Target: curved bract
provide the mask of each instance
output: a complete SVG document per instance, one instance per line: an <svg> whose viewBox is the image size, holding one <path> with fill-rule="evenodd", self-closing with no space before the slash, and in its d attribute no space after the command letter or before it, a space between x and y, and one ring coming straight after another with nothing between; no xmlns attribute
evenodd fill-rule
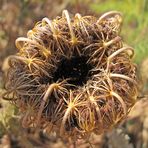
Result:
<svg viewBox="0 0 148 148"><path fill-rule="evenodd" d="M19 50L17 54L9 57L9 63L10 67L7 73L6 88L7 92L4 94L4 98L10 100L18 106L22 112L22 125L25 127L31 127L43 129L46 131L54 132L58 135L79 138L87 137L93 132L97 134L100 134L108 130L125 118L136 100L137 94L137 86L136 69L131 60L134 54L134 49L129 46L125 46L119 34L121 29L122 17L121 13L114 11L108 12L104 14L99 18L92 16L82 16L77 13L74 17L70 17L68 11L64 9L62 16L57 17L53 20L49 20L48 18L44 18L34 26L34 28L27 33L27 38L21 37L16 40L16 46Z"/></svg>

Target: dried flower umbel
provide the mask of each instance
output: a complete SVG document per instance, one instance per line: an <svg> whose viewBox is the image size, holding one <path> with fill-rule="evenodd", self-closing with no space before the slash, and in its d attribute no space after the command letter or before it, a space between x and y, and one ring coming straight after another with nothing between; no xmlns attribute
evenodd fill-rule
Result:
<svg viewBox="0 0 148 148"><path fill-rule="evenodd" d="M126 117L131 108L134 104L137 96L136 69L131 60L134 54L134 50L132 47L125 45L119 35L122 21L122 17L119 12L113 11L104 14L98 19L92 16L82 16L77 13L74 17L70 18L68 11L64 10L62 16L52 20L45 18L38 22L32 30L28 31L27 38L21 37L16 40L16 47L20 50L17 54L9 57L9 65L10 67L7 73L6 88L7 92L4 94L4 98L9 100L18 106L23 115L22 120L22 125L25 127L36 127L50 131L55 131L58 135L79 138L88 137L92 132L99 134L110 129L119 122Z"/></svg>

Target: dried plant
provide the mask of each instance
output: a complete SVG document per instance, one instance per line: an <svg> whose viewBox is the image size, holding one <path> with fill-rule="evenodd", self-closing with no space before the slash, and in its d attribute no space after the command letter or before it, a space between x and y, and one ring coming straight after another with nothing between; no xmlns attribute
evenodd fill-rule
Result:
<svg viewBox="0 0 148 148"><path fill-rule="evenodd" d="M43 129L46 131L54 132L58 135L62 137L86 138L92 133L100 134L110 129L125 118L136 100L137 94L137 88L136 67L131 60L134 54L134 49L131 47L124 44L121 37L119 36L122 22L122 17L121 13L114 11L108 12L104 14L98 19L93 16L82 16L77 13L74 17L70 18L68 11L64 10L62 16L58 16L54 20L50 20L47 18L43 18L42 21L38 22L32 30L28 31L27 38L21 37L16 40L16 46L19 50L17 54L9 57L9 65L10 67L7 73L6 85L5 86L7 91L4 95L4 98L9 100L18 106L23 115L22 120L23 127L31 127Z"/></svg>

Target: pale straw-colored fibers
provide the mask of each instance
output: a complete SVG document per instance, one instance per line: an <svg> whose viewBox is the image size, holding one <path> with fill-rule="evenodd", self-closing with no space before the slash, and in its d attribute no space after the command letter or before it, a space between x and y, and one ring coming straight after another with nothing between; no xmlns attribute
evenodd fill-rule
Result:
<svg viewBox="0 0 148 148"><path fill-rule="evenodd" d="M92 133L100 134L110 129L125 118L136 101L137 93L137 87L136 68L131 59L134 54L134 49L131 47L124 44L120 35L122 21L122 17L121 13L114 11L108 12L104 14L99 18L92 16L81 16L81 13L71 17L65 9L61 15L52 20L44 18L34 26L34 28L27 33L27 37L21 37L16 40L16 46L19 50L17 54L9 57L9 65L10 67L7 73L6 85L5 86L7 91L4 95L4 98L9 100L17 105L22 115L22 125L25 127L30 127L42 129L49 132L54 132L62 137L69 136L69 137L82 138L88 137Z"/></svg>

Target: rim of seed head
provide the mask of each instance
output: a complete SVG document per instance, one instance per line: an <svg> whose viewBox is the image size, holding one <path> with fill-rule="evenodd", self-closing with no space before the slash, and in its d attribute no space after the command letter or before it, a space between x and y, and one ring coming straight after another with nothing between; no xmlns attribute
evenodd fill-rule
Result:
<svg viewBox="0 0 148 148"><path fill-rule="evenodd" d="M19 50L16 55L11 55L8 59L10 68L7 73L6 85L5 86L7 91L4 95L4 98L16 104L19 108L22 114L22 125L25 127L37 127L46 131L54 132L58 135L80 138L88 137L92 133L100 134L110 129L125 118L136 100L137 94L137 85L136 68L131 59L134 54L134 50L132 47L125 45L120 36L122 17L121 13L116 11L111 11L104 14L99 18L92 16L82 16L78 13L74 16L70 18L68 11L64 10L61 17L59 16L52 20L44 18L34 26L34 28L27 33L27 37L21 37L16 40L16 46Z"/></svg>

